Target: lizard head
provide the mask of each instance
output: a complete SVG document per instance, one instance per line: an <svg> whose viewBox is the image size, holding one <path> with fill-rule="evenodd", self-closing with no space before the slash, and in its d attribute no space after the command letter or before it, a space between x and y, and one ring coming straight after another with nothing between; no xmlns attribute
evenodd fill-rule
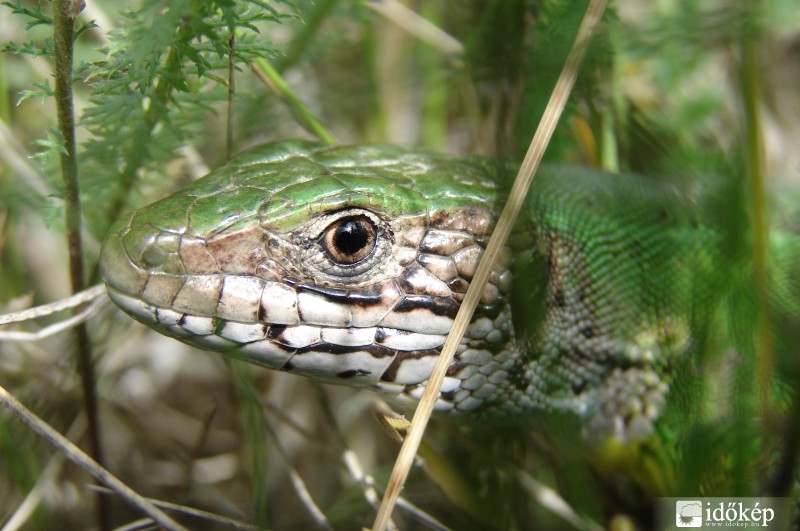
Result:
<svg viewBox="0 0 800 531"><path fill-rule="evenodd" d="M376 387L410 404L421 394L493 228L498 191L483 165L391 147L325 147L303 141L262 146L249 151L177 193L123 218L112 227L105 241L100 266L111 297L126 313L164 334L205 349L219 351L263 365L337 383ZM495 270L443 388L439 408L467 410L478 406L496 390L491 381L510 354L506 349L511 326L507 301L510 279L507 257Z"/></svg>

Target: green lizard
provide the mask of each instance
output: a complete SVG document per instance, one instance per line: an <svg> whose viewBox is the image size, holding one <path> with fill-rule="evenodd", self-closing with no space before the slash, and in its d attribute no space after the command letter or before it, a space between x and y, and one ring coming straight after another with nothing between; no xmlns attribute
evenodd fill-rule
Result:
<svg viewBox="0 0 800 531"><path fill-rule="evenodd" d="M195 346L329 382L375 389L405 411L417 402L492 229L502 199L504 166L482 159L463 160L391 147L335 147L297 141L255 147L173 195L124 217L111 228L103 247L100 266L111 297L126 313L160 332ZM517 416L535 410L562 412L579 419L586 440L629 443L648 438L671 402L670 386L686 386L691 375L712 369L754 349L751 320L755 312L750 251L741 245L740 227L731 227L725 184L652 179L630 174L615 175L576 167L553 167L540 170L508 251L497 265L440 393L436 410L467 418ZM800 218L789 208L769 236L773 267L768 270L770 303L779 317L800 323Z"/></svg>

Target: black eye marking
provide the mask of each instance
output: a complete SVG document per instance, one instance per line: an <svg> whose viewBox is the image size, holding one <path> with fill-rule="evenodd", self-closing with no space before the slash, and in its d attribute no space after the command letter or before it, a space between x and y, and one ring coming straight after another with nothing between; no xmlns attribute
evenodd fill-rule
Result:
<svg viewBox="0 0 800 531"><path fill-rule="evenodd" d="M326 228L321 239L321 243L329 258L340 265L350 265L365 259L375 248L377 230L372 220L362 214L343 218L336 221Z"/></svg>

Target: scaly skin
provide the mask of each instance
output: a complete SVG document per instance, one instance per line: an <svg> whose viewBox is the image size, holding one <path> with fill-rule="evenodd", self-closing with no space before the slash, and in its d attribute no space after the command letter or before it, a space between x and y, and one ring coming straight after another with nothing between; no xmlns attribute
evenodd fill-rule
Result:
<svg viewBox="0 0 800 531"><path fill-rule="evenodd" d="M388 147L328 147L306 142L286 142L254 148L175 194L127 216L112 227L102 249L101 268L112 299L127 313L162 333L205 349L219 351L266 366L341 384L374 387L402 409L415 406L495 223L501 194L495 181L503 166L484 160L467 161ZM613 175L576 168L550 168L537 175L526 215L521 216L511 250L499 262L445 381L436 409L453 413L517 414L532 409L563 411L582 417L586 438L637 440L650 434L667 398L670 374L677 368L685 369L698 336L729 310L729 298L739 285L728 280L748 275L747 260L725 249L726 234L709 216L719 208L708 191L627 175ZM716 350L739 348L725 336ZM797 291L797 277L786 281Z"/></svg>

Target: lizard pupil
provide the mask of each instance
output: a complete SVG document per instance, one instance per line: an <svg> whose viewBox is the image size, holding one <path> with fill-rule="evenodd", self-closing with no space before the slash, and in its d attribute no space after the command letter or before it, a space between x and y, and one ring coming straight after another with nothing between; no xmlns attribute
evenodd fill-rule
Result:
<svg viewBox="0 0 800 531"><path fill-rule="evenodd" d="M343 265L349 265L357 262L368 256L375 246L376 229L371 220L365 216L351 216L336 221L326 229L323 240L323 245L328 255L333 261Z"/></svg>
<svg viewBox="0 0 800 531"><path fill-rule="evenodd" d="M337 249L346 254L355 254L367 244L369 237L368 232L362 224L354 220L347 220L337 227L334 234L334 243Z"/></svg>

